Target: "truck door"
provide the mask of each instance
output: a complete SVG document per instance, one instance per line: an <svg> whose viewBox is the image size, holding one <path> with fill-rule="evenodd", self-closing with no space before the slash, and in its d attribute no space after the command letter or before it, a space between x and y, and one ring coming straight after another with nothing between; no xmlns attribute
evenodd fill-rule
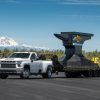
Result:
<svg viewBox="0 0 100 100"><path fill-rule="evenodd" d="M30 72L33 73L38 73L41 68L40 68L42 64L41 65L41 61L33 61L32 63L31 61L30 68Z"/></svg>
<svg viewBox="0 0 100 100"><path fill-rule="evenodd" d="M35 54L32 54L30 58L32 62L31 61L30 68L30 72L33 73L38 73L41 68L40 68L42 65L41 61L37 60L36 59Z"/></svg>

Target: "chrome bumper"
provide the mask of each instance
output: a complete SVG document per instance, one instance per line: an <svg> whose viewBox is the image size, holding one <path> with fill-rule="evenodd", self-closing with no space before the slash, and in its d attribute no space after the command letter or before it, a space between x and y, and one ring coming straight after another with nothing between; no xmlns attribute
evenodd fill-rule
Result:
<svg viewBox="0 0 100 100"><path fill-rule="evenodd" d="M4 68L0 68L0 73L1 73L14 74L21 74L23 72L23 68L8 68L10 69Z"/></svg>

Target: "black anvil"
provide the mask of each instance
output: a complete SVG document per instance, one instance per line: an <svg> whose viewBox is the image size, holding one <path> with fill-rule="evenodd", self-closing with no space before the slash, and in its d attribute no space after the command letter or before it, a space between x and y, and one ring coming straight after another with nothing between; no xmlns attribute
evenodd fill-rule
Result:
<svg viewBox="0 0 100 100"><path fill-rule="evenodd" d="M94 35L93 34L78 32L61 32L61 34L54 34L55 36L61 40L62 40L63 44L65 48L65 55L61 61L60 61L64 67L69 67L67 66L72 67L80 67L84 66L88 67L92 66L93 68L94 64L94 63L86 58L84 56L82 53L82 49L83 43L87 40L92 39L90 38Z"/></svg>

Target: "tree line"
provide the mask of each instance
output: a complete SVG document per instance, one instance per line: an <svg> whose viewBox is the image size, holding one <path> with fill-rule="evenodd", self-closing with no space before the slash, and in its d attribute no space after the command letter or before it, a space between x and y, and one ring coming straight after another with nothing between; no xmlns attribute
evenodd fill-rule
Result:
<svg viewBox="0 0 100 100"><path fill-rule="evenodd" d="M39 54L46 54L52 56L53 55L57 55L58 57L62 57L64 54L64 50L55 50L51 51L47 50L38 50L30 49L29 51L33 52L37 52ZM94 60L92 59L97 57L98 59L99 64L100 62L100 51L96 50L94 51L88 52L82 51L84 56L88 59L90 60ZM0 50L0 58L4 58L9 56L10 55L14 52L23 52L28 50L22 49L24 50L13 49L15 50L10 50L6 48L4 50Z"/></svg>
<svg viewBox="0 0 100 100"><path fill-rule="evenodd" d="M20 50L16 49L10 50L6 48L4 50L0 50L0 58L4 58L10 56L12 53L17 52L36 52L38 54L43 54L56 55L59 57L62 57L64 55L64 51L62 50L51 50L53 51L45 50L38 50L32 49L28 50L24 49Z"/></svg>

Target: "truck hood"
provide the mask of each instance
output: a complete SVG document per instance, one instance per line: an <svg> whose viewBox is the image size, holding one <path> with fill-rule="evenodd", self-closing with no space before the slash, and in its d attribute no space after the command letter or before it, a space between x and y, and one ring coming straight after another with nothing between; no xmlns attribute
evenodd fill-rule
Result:
<svg viewBox="0 0 100 100"><path fill-rule="evenodd" d="M4 59L0 59L0 61L29 61L29 59L16 58L2 58Z"/></svg>

